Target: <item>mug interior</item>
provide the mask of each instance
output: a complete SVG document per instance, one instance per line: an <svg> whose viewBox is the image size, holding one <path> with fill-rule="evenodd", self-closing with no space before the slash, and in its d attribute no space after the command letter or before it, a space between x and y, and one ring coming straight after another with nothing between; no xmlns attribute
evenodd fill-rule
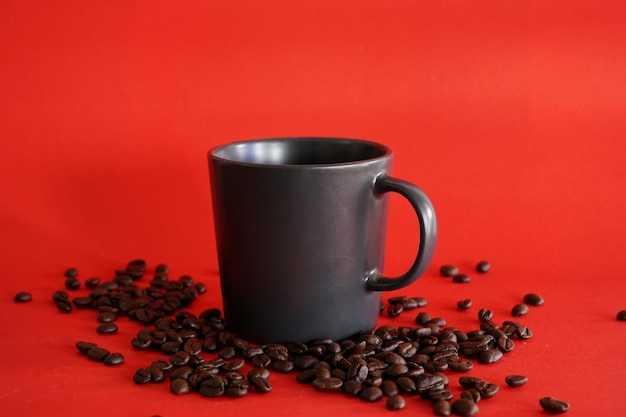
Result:
<svg viewBox="0 0 626 417"><path fill-rule="evenodd" d="M348 139L320 138L284 138L280 139L269 139L238 142L218 147L211 152L211 156L226 160L243 163L273 165L321 165L351 163L382 157L390 152L386 146L376 143L367 141Z"/></svg>

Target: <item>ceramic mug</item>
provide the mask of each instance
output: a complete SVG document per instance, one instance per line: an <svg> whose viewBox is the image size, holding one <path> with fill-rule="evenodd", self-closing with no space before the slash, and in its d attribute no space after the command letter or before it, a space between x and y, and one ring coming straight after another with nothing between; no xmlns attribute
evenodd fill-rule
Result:
<svg viewBox="0 0 626 417"><path fill-rule="evenodd" d="M393 154L387 146L364 140L317 137L248 140L215 147L208 153L212 200L224 314L229 330L248 341L262 343L306 342L317 339L341 340L374 329L379 318L382 291L399 289L410 284L423 274L432 259L437 235L437 225L433 207L427 196L413 184L390 176ZM419 245L416 258L406 273L392 279L382 275L389 192L396 192L406 198L415 210L420 226Z"/></svg>

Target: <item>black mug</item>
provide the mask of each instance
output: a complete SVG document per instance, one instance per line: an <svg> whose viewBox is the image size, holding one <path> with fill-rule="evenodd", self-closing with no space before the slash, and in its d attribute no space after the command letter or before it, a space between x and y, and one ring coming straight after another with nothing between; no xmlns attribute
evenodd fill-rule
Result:
<svg viewBox="0 0 626 417"><path fill-rule="evenodd" d="M229 330L250 342L265 343L306 342L317 339L342 340L374 329L380 312L381 291L394 290L407 286L423 274L432 259L437 235L436 219L433 207L427 196L413 184L389 176L393 153L387 146L369 141L337 138L305 137L266 139L237 142L213 148L208 154L214 219L224 314ZM419 246L416 259L406 273L394 279L382 275L389 192L397 192L408 200L416 212L420 227Z"/></svg>

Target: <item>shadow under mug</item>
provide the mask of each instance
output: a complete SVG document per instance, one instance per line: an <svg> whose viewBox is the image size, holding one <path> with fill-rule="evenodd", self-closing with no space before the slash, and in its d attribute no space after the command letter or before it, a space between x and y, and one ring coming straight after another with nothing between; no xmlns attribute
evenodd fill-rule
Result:
<svg viewBox="0 0 626 417"><path fill-rule="evenodd" d="M433 207L427 196L413 184L390 176L393 152L385 145L363 140L317 137L252 140L232 143L213 148L208 154L212 199L224 313L228 329L240 337L255 343L306 342L317 339L341 340L374 329L379 318L382 291L399 289L413 282L422 275L431 262L437 235L437 225ZM420 230L418 254L406 274L391 279L383 275L384 247L388 205L388 192L396 192L407 199L417 214Z"/></svg>

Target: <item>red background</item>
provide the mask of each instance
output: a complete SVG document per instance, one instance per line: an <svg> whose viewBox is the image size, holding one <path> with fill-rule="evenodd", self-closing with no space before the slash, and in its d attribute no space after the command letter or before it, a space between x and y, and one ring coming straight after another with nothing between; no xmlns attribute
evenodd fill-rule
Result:
<svg viewBox="0 0 626 417"><path fill-rule="evenodd" d="M206 399L197 394L174 397L165 385L137 386L130 381L134 371L160 356L134 351L129 342L140 325L120 319L120 335L98 336L94 311L60 314L49 299L52 292L63 287L63 271L70 266L79 267L81 279L96 275L109 278L130 259L144 257L152 268L161 261L169 264L173 275L190 274L210 287L190 310L221 306L205 152L214 145L247 138L301 135L345 136L384 142L396 151L394 175L416 183L430 195L438 214L440 236L432 267L420 281L396 294L427 297L426 311L461 329L475 329L478 308L491 307L498 322L511 318L509 309L529 291L541 293L547 301L522 319L536 334L495 365L478 365L469 373L500 384L500 394L479 403L480 415L542 416L537 399L549 395L571 402L570 416L624 415L626 323L616 321L615 314L626 307L624 271L626 193L626 3L619 1L261 1L92 1L4 1L0 3L0 138L2 284L0 302L3 332L0 338L0 415L163 415L240 415L249 409L261 415L382 415L385 403L370 404L340 395L322 394L293 381L294 375L273 375L274 392L265 396L252 393L243 399ZM386 273L403 273L416 251L417 223L407 203L394 196L391 206ZM90 340L126 355L126 364L110 369L80 356L73 346L76 340ZM450 262L469 272L481 258L492 262L492 271L463 286L437 276L438 266ZM529 384L514 391L502 382L510 372L529 375ZM428 402L411 397L401 415L431 412ZM34 300L21 306L12 302L14 293L31 290ZM471 310L459 313L454 306L462 297L475 300ZM411 325L415 314L406 312L393 324ZM458 376L452 373L450 389L459 394Z"/></svg>

